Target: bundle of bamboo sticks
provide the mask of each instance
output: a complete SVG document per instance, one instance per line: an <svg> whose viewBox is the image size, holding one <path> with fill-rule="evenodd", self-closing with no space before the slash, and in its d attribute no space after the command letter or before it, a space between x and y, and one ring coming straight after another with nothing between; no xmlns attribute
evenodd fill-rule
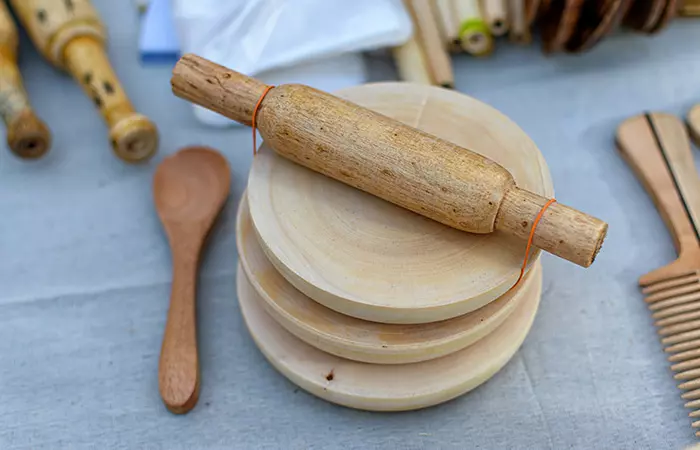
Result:
<svg viewBox="0 0 700 450"><path fill-rule="evenodd" d="M571 53L587 51L620 26L647 34L658 33L674 16L700 16L700 0L614 0L604 1L582 0L403 0L413 22L414 32L410 40L392 50L400 78L407 81L453 88L454 80L450 54L463 53L478 57L488 56L492 53L497 38L506 38L510 42L523 45L533 43L532 31L540 31L543 51L550 53L562 51Z"/></svg>

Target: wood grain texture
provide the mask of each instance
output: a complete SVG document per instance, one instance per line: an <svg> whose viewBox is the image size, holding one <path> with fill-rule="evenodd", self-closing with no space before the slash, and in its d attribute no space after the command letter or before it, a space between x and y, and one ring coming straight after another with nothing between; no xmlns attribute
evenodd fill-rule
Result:
<svg viewBox="0 0 700 450"><path fill-rule="evenodd" d="M229 194L230 184L230 170L226 159L213 149L201 147L189 147L181 150L163 160L154 173L153 192L155 205L170 245L173 264L173 274L170 303L159 363L159 389L164 403L171 412L179 414L186 413L195 406L199 395L200 380L196 325L196 296L197 274L201 254L207 235Z"/></svg>
<svg viewBox="0 0 700 450"><path fill-rule="evenodd" d="M694 141L696 146L700 146L700 104L693 107L689 112L686 119L690 134Z"/></svg>
<svg viewBox="0 0 700 450"><path fill-rule="evenodd" d="M632 4L634 0L597 0L584 3L578 24L571 37L566 44L566 50L570 52L583 52L589 50L597 44L605 36L615 30L619 26Z"/></svg>
<svg viewBox="0 0 700 450"><path fill-rule="evenodd" d="M509 217L513 213L519 213L519 208L509 208L499 213L507 191L514 191L512 199L519 197L513 177L506 169L482 155L333 95L300 85L282 85L270 90L260 108L258 129L269 147L287 159L361 190L449 226L474 233L491 233L496 229L512 235L522 235L521 223L533 220L532 216ZM243 123L250 123L247 111L251 114L257 100L246 86L258 84L237 73L194 55L186 55L176 64L171 84L176 95ZM558 203L550 208L543 221L556 220L553 226L538 226L533 245L584 267L591 265L607 232L606 223ZM556 249L546 246L556 242Z"/></svg>
<svg viewBox="0 0 700 450"><path fill-rule="evenodd" d="M517 279L524 255L525 244L502 233L480 235L460 232L298 165L274 153L264 143L253 162L248 183L248 196L255 229L268 257L289 282L312 299L346 315L383 323L424 323L447 319L475 310L501 296ZM519 127L493 108L462 94L434 87L419 87L398 83L380 83L339 91L337 95L402 122L434 134L458 145L465 145L503 165L514 175L519 185L545 196L551 196L553 190L548 169L538 149ZM535 263L541 252L533 250L531 262Z"/></svg>
<svg viewBox="0 0 700 450"><path fill-rule="evenodd" d="M564 50L566 44L571 38L576 28L585 0L563 0L559 1L552 1L543 12L541 23L542 23L541 30L544 51L550 53L556 52Z"/></svg>
<svg viewBox="0 0 700 450"><path fill-rule="evenodd" d="M454 76L452 68L452 63L439 31L437 23L437 19L430 4L422 0L404 0L415 27L414 32L423 51L423 54L431 74L431 77L435 84L448 88L454 88Z"/></svg>
<svg viewBox="0 0 700 450"><path fill-rule="evenodd" d="M237 244L240 261L248 279L262 300L266 312L288 331L308 344L338 357L376 364L403 364L438 358L467 347L490 333L502 323L522 301L530 296L538 283L537 278L541 278L541 268L539 263L531 270L522 285L476 311L449 320L419 325L393 325L361 320L338 313L312 300L296 289L279 273L267 258L256 237L250 216L245 193L241 200L237 217Z"/></svg>
<svg viewBox="0 0 700 450"><path fill-rule="evenodd" d="M35 113L28 98L19 69L17 53L19 44L17 27L7 7L4 2L0 2L0 114L7 128L7 144L14 154L22 158L33 159L41 157L50 149L52 138L50 131L46 125Z"/></svg>
<svg viewBox="0 0 700 450"><path fill-rule="evenodd" d="M139 162L149 159L157 150L159 139L157 128L149 119L135 111L118 78L105 51L106 32L100 18L89 0L56 1L52 0L11 0L13 7L39 51L57 67L70 73L81 86L86 94L94 103L109 127L109 140L116 155L128 162Z"/></svg>
<svg viewBox="0 0 700 450"><path fill-rule="evenodd" d="M474 389L489 379L509 361L523 342L533 322L538 306L541 293L540 288L516 309L504 323L492 333L465 349L434 360L409 364L385 365L363 363L337 357L321 351L303 342L287 331L265 312L263 302L247 279L244 270L239 266L237 278L238 299L243 317L254 341L273 367L303 389L330 402L361 410L388 411L414 410L445 402Z"/></svg>

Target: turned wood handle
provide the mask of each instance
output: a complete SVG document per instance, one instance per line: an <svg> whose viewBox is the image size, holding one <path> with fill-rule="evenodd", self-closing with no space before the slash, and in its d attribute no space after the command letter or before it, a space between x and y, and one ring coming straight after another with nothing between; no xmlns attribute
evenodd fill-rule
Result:
<svg viewBox="0 0 700 450"><path fill-rule="evenodd" d="M139 162L150 158L157 150L159 139L157 128L148 118L136 112L115 74L105 50L106 33L102 22L95 8L89 0L11 0L13 7L35 45L44 56L58 68L68 71L82 87L85 93L92 99L109 128L110 143L115 153L123 160L129 162Z"/></svg>
<svg viewBox="0 0 700 450"><path fill-rule="evenodd" d="M510 172L490 159L343 99L302 85L280 85L268 92L257 114L257 128L268 146L281 155L308 168L447 225L472 233L490 233L497 229L526 240L533 220L548 199L517 188ZM195 55L185 55L175 66L171 82L173 91L178 96L217 112L243 124L250 125L254 108L267 85ZM533 243L537 247L585 267L592 263L601 246L607 230L607 223L556 202L548 209L537 228Z"/></svg>
<svg viewBox="0 0 700 450"><path fill-rule="evenodd" d="M49 149L51 145L51 133L43 121L37 117L30 104L17 63L18 35L16 26L4 2L0 1L0 114L7 128L7 142L10 149L20 157L31 159L43 156Z"/></svg>
<svg viewBox="0 0 700 450"><path fill-rule="evenodd" d="M183 251L182 254L173 254L173 277L170 303L162 345L159 366L159 388L162 400L170 411L177 414L183 414L192 409L198 401L200 380L196 331L196 292L197 258L196 253ZM181 247L174 246L174 251Z"/></svg>
<svg viewBox="0 0 700 450"><path fill-rule="evenodd" d="M673 237L676 249L679 254L688 249L698 249L698 239L689 214L682 199L680 192L659 146L658 130L654 129L650 118L646 114L629 118L619 126L616 141L620 153L633 170L652 199Z"/></svg>

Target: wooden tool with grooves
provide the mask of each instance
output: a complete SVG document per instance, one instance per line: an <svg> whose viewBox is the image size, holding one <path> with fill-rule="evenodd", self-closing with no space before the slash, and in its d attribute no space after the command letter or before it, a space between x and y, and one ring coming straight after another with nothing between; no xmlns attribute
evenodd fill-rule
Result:
<svg viewBox="0 0 700 450"><path fill-rule="evenodd" d="M158 215L166 232L171 249L173 269L171 296L159 365L159 387L163 402L172 413L185 413L194 407L198 399L200 382L196 329L196 295L197 275L201 253L207 236L229 194L230 184L230 169L225 158L213 149L201 147L188 147L162 160L154 175L153 186L154 200Z"/></svg>
<svg viewBox="0 0 700 450"><path fill-rule="evenodd" d="M34 159L41 157L50 149L52 138L49 130L42 120L38 118L31 106L24 88L22 78L17 64L18 36L17 28L4 2L0 1L0 99L0 113L7 128L7 142L10 149L17 155L23 158Z"/></svg>
<svg viewBox="0 0 700 450"><path fill-rule="evenodd" d="M643 292L666 352L671 354L668 360L674 363L671 368L676 374L674 378L683 381L678 387L686 391L682 397L691 401L685 407L700 409L700 312L700 201L700 179L697 175L691 152L688 134L684 123L674 116L662 113L649 113L629 118L618 127L617 144L622 155L632 168L652 198L671 233L679 256L675 261L643 276L638 280ZM700 416L700 410L690 413L691 418ZM700 421L696 421L691 425L696 428L700 427Z"/></svg>
<svg viewBox="0 0 700 450"><path fill-rule="evenodd" d="M173 91L178 96L217 112L245 125L252 125L253 112L257 109L257 128L267 144L277 153L301 165L454 228L474 233L491 233L497 230L526 241L529 237L533 221L547 203L548 199L519 188L508 171L490 159L340 98L302 85L282 85L268 91L258 108L258 102L269 86L195 55L185 55L175 66L171 82ZM593 263L607 232L607 223L560 203L554 203L543 216L534 235L534 246L585 267Z"/></svg>
<svg viewBox="0 0 700 450"><path fill-rule="evenodd" d="M94 102L109 127L110 142L115 153L123 160L129 162L137 162L150 158L156 151L159 139L156 127L148 118L135 112L133 107L118 79L105 52L106 32L98 14L89 0L10 0L13 8L38 50L57 68L68 71L82 87L85 92Z"/></svg>

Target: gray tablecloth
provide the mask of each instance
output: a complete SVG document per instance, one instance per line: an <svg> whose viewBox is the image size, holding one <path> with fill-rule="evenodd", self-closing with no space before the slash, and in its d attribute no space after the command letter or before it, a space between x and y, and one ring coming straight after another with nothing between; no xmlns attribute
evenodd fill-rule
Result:
<svg viewBox="0 0 700 450"><path fill-rule="evenodd" d="M17 160L5 148L0 154L0 449L86 448L213 449L223 448L366 449L479 448L678 449L694 443L690 423L637 286L637 277L675 258L672 242L649 198L613 146L614 131L622 119L650 108L683 115L700 97L700 21L677 20L669 30L653 38L620 34L584 56L544 57L538 48L500 45L493 59L456 58L457 88L496 107L516 121L539 145L551 168L558 199L610 222L610 234L596 264L587 270L545 254L544 298L533 328L519 352L503 370L475 391L441 406L410 413L376 414L335 406L297 389L267 363L248 335L237 307L234 276L237 259L234 237L234 214L252 157L249 128L219 131L203 128L194 121L188 104L170 94L170 66L141 67L136 50L138 19L130 1L97 1L110 29L110 55L137 109L155 119L163 135L159 157L144 166L125 166L110 152L103 123L73 80L49 67L24 39L21 64L33 102L54 132L55 144L51 155L34 163ZM189 415L173 416L163 408L157 385L158 359L169 294L170 254L152 205L151 184L154 167L166 155L189 143L215 146L229 158L234 172L231 198L216 229L204 261L198 309L202 376L201 399ZM387 60L370 58L373 79L394 79L395 73Z"/></svg>

